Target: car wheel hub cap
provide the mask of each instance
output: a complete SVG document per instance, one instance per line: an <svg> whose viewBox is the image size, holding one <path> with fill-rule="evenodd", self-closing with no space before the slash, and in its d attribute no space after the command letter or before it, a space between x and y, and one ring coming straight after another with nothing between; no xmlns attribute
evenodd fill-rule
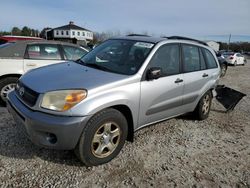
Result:
<svg viewBox="0 0 250 188"><path fill-rule="evenodd" d="M1 97L5 102L7 99L7 97L8 93L9 93L14 90L16 84L12 83L10 84L9 84L5 86L1 89Z"/></svg>
<svg viewBox="0 0 250 188"><path fill-rule="evenodd" d="M203 103L202 112L204 115L208 113L210 104L210 99L209 95L206 95L204 98Z"/></svg>
<svg viewBox="0 0 250 188"><path fill-rule="evenodd" d="M94 135L92 142L91 150L94 156L98 157L99 158L103 158L108 156L114 152L118 145L120 140L121 132L119 127L116 123L112 122L108 122L100 126L99 128Z"/></svg>

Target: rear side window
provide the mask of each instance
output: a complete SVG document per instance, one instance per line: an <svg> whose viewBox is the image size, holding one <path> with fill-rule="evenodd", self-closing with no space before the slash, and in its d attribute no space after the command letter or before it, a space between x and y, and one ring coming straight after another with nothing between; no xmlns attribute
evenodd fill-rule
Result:
<svg viewBox="0 0 250 188"><path fill-rule="evenodd" d="M64 45L62 46L66 57L69 60L77 60L79 59L87 53L88 52L83 49L71 46Z"/></svg>
<svg viewBox="0 0 250 188"><path fill-rule="evenodd" d="M205 49L203 49L207 64L207 68L209 69L213 68L217 68L217 64L215 59L211 52L209 50Z"/></svg>
<svg viewBox="0 0 250 188"><path fill-rule="evenodd" d="M160 47L155 53L150 62L150 67L158 67L162 68L162 74L165 76L177 74L181 73L180 72L180 61L179 56L180 58L179 51L179 44L168 44Z"/></svg>
<svg viewBox="0 0 250 188"><path fill-rule="evenodd" d="M187 45L185 44L183 45L182 46L183 63L183 66L184 72L188 72L199 71L201 69L200 62L199 48L195 46L191 45Z"/></svg>
<svg viewBox="0 0 250 188"><path fill-rule="evenodd" d="M28 58L31 59L45 59L56 60L60 60L61 58L58 47L56 44L32 44L27 46L27 50Z"/></svg>

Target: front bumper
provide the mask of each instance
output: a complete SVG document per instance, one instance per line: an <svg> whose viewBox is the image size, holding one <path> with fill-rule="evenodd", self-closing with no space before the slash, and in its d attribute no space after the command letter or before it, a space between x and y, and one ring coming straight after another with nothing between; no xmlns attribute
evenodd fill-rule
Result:
<svg viewBox="0 0 250 188"><path fill-rule="evenodd" d="M8 97L7 106L9 112L11 113L17 124L17 125L22 127L31 141L35 144L44 147L56 149L69 150L74 149L77 144L80 137L83 129L90 117L91 116L78 117L60 116L52 115L41 112L31 110L19 100L16 96L15 91L9 93Z"/></svg>

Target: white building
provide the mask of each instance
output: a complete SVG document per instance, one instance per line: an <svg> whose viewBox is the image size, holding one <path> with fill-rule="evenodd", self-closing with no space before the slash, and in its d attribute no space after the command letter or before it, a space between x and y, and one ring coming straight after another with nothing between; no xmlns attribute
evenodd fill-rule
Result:
<svg viewBox="0 0 250 188"><path fill-rule="evenodd" d="M55 40L59 40L64 41L71 42L84 45L93 40L93 32L89 30L78 26L73 23L75 22L70 21L68 25L66 25L52 29L53 34L52 32L53 38Z"/></svg>
<svg viewBox="0 0 250 188"><path fill-rule="evenodd" d="M220 45L220 44L214 41L206 41L207 45L217 52L219 51Z"/></svg>

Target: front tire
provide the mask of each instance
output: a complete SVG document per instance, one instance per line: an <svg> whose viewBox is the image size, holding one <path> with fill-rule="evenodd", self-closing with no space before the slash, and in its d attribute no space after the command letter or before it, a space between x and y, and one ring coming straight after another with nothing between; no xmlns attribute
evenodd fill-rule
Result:
<svg viewBox="0 0 250 188"><path fill-rule="evenodd" d="M103 164L108 162L118 155L124 144L127 137L128 127L127 121L123 114L117 110L109 108L98 113L91 118L84 129L83 132L75 149L75 152L78 158L87 166L94 166Z"/></svg>
<svg viewBox="0 0 250 188"><path fill-rule="evenodd" d="M211 105L212 101L212 95L211 91L209 91L205 93L200 100L194 112L194 114L198 120L203 120L207 118L210 112Z"/></svg>
<svg viewBox="0 0 250 188"><path fill-rule="evenodd" d="M5 106L6 105L7 97L8 93L12 91L12 89L13 91L18 80L18 78L16 77L8 77L6 78L5 78L1 80L0 81L0 104Z"/></svg>

